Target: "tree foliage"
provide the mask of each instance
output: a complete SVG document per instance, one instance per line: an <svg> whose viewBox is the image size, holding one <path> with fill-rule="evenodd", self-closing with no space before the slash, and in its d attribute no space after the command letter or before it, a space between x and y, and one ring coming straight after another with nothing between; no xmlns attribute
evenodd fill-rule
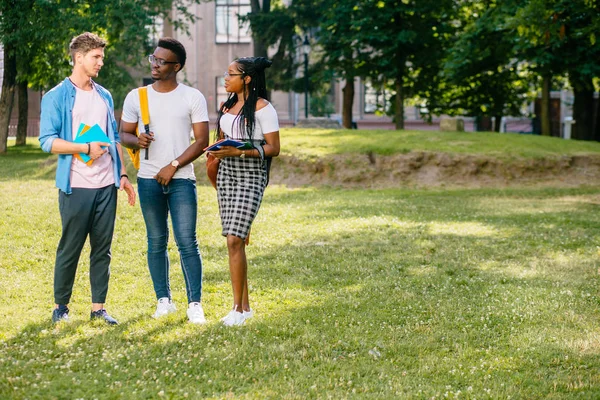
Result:
<svg viewBox="0 0 600 400"><path fill-rule="evenodd" d="M311 40L309 91L324 97L333 80L345 81L342 117L345 127L351 127L355 78L367 79L375 86L384 87L394 95L392 113L399 129L403 127L405 99L415 99L433 114L467 115L482 119L495 116L498 130L501 116L521 114L523 104L538 92L542 82L544 99L548 100L552 80L567 79L575 94L574 115L577 121L574 134L575 138L600 140L600 110L593 110L594 83L600 79L600 0L290 0L251 0L251 12L248 16L257 55L264 55L268 48L277 68L268 69L269 80L276 90L304 92L301 45L305 35ZM49 0L0 0L0 40L4 44L7 61L16 63L16 77L10 78L11 68L6 68L8 85L23 81L31 88L43 90L53 86L70 72L67 44L72 37L84 31L94 31L107 39L106 60L99 82L110 87L118 103L133 84L128 71L140 66L151 47L151 33L158 20L169 18L169 11L175 7L178 20L172 21L176 28L184 28L194 18L187 10L187 0L91 0L86 2ZM0 111L12 104L2 93ZM0 152L2 151L3 123L0 117ZM550 120L546 102L544 122Z"/></svg>
<svg viewBox="0 0 600 400"><path fill-rule="evenodd" d="M575 125L574 138L600 140L600 126L593 127L594 123L591 119L593 114L593 79L600 76L598 59L600 59L600 48L596 38L600 29L600 3L596 0L529 0L523 2L513 17L509 17L507 25L514 27L517 33L515 45L520 60L528 60L530 68L545 79L550 79L554 76L568 76L575 95L574 115L579 122ZM543 100L546 95L547 89L543 94ZM551 83L545 83L549 88Z"/></svg>
<svg viewBox="0 0 600 400"><path fill-rule="evenodd" d="M371 55L366 65L367 75L373 83L388 87L396 95L392 102L395 106L391 113L394 117L397 129L403 129L404 111L403 105L406 98L421 97L425 99L425 104L429 103L429 99L435 98L439 87L439 75L445 50L449 46L455 29L452 23L456 17L455 3L451 0L369 0L361 2L359 10L360 20L360 33L358 40Z"/></svg>
<svg viewBox="0 0 600 400"><path fill-rule="evenodd" d="M90 31L98 34L107 40L108 44L105 50L105 64L97 81L111 89L117 105L121 102L134 83L129 71L145 62L145 56L154 44L152 38L158 22L162 20L170 20L176 29L185 30L188 23L196 18L186 9L189 3L201 0L148 0L141 2L137 0L91 0L83 2L76 1L40 0L0 0L0 40L16 64L18 82L27 82L29 87L38 90L45 90L54 86L70 73L71 69L68 45L73 37L85 31ZM8 127L8 121L0 127L0 153L5 147ZM176 10L174 19L169 17L172 9ZM10 110L0 110L0 113L10 114Z"/></svg>
<svg viewBox="0 0 600 400"><path fill-rule="evenodd" d="M457 23L461 25L452 44L448 49L442 80L443 96L436 101L433 109L437 114L464 115L474 116L479 121L496 117L495 131L499 130L501 117L507 115L519 115L530 91L530 77L517 57L514 46L514 32L505 23L506 18L514 13L517 6L514 1L490 1L475 1L462 5Z"/></svg>

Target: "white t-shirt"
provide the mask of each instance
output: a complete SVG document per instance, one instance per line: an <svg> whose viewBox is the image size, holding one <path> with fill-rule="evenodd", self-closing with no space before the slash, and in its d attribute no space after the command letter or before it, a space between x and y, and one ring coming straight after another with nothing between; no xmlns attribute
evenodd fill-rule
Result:
<svg viewBox="0 0 600 400"><path fill-rule="evenodd" d="M74 85L76 92L74 106L72 112L72 136L75 140L81 122L91 127L97 124L106 132L108 115L108 107L94 86L90 91L80 89ZM76 157L72 160L70 183L72 188L81 188L96 189L114 185L114 176L112 162L112 158L109 152L106 153L94 161L91 165L87 165Z"/></svg>
<svg viewBox="0 0 600 400"><path fill-rule="evenodd" d="M279 126L277 113L274 107L270 104L255 112L255 127L253 135L253 140L264 140L264 134L268 134L274 132L279 131ZM239 121L234 114L226 113L221 116L220 127L227 138L239 140L246 140L239 131Z"/></svg>
<svg viewBox="0 0 600 400"><path fill-rule="evenodd" d="M151 179L164 167L184 152L191 145L192 123L208 122L208 112L205 98L199 90L180 83L175 89L167 93L156 92L149 84L147 88L150 123L150 132L154 132L154 139L149 148L149 159L145 160L145 149L140 150L140 168L138 172L138 177ZM121 119L127 123L138 123L138 131L145 132L141 116L138 90L134 89L125 98ZM174 175L173 179L195 179L192 163L180 168Z"/></svg>

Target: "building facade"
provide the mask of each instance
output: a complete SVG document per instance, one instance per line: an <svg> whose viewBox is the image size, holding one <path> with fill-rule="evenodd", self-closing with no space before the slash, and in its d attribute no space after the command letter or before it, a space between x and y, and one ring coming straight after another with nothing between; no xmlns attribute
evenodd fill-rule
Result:
<svg viewBox="0 0 600 400"><path fill-rule="evenodd" d="M190 6L189 11L198 17L197 22L190 26L190 35L175 31L167 22L162 28L163 36L172 36L181 41L187 49L188 57L181 79L200 90L206 96L211 122L215 119L219 105L228 97L223 87L223 74L232 60L239 57L252 56L254 51L250 32L247 25L240 25L238 17L251 12L250 0L216 0ZM389 117L375 115L376 102L382 101L381 95L369 89L359 78L355 83L355 94L353 115L359 126L369 122L389 128L393 126ZM282 126L291 126L305 117L305 97L303 93L281 92L273 91L271 101L277 109ZM332 106L334 112L330 117L341 121L342 93L343 82L336 82L333 87ZM415 117L412 108L407 114L409 120ZM302 78L303 70L299 69L297 76ZM271 68L277 68L276 64Z"/></svg>

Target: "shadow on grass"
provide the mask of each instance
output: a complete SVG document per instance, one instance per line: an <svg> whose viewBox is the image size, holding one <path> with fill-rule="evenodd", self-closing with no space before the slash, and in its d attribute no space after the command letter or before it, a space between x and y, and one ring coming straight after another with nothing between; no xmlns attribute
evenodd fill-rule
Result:
<svg viewBox="0 0 600 400"><path fill-rule="evenodd" d="M57 156L45 153L39 148L39 145L32 144L28 144L24 146L9 146L6 154L0 155L0 170L2 170L0 177L0 181L23 180L21 179L32 180L38 180L53 179L56 168Z"/></svg>
<svg viewBox="0 0 600 400"><path fill-rule="evenodd" d="M581 323L569 325L559 324L558 314L540 304L531 304L527 313L501 308L505 297L524 297L524 282L508 283L497 287L498 280L484 272L468 286L451 279L442 271L435 271L425 280L417 280L405 273L392 273L385 279L358 280L352 288L325 287L312 302L293 304L295 298L283 296L275 307L258 314L243 327L227 328L214 321L203 327L191 326L185 322L151 320L146 316L136 316L116 327L99 327L83 321L54 331L50 323L28 325L15 337L4 344L2 361L8 384L0 393L28 397L42 397L49 392L58 398L100 397L156 398L183 398L188 391L192 398L206 397L295 398L348 397L348 380L356 393L376 398L394 398L400 393L429 398L441 390L472 390L472 396L487 394L496 397L540 398L559 393L573 393L573 383L583 380L586 389L599 393L592 377L600 362L595 352L583 354L553 337L571 336L574 340L585 339ZM585 304L577 303L574 312L585 312ZM527 292L538 290L527 286Z"/></svg>
<svg viewBox="0 0 600 400"><path fill-rule="evenodd" d="M358 395L392 399L400 393L429 398L451 386L452 390L471 391L473 396L532 398L573 393L574 385L596 393L600 390L592 373L600 367L592 336L592 351L578 351L577 342L586 343L589 330L599 322L593 311L597 299L563 293L592 291L596 284L581 273L582 265L571 279L560 280L549 275L517 277L504 274L502 269L482 270L481 262L509 257L510 243L500 243L494 234L475 238L448 234L428 234L420 225L400 231L390 228L375 232L363 229L352 233L365 239L363 243L348 243L326 234L312 235L309 242L267 248L267 253L250 258L251 298L259 298L256 317L243 327L228 329L213 318L206 327L190 326L184 319L155 321L144 315L136 315L114 328L80 322L55 330L50 323L26 325L16 336L3 343L2 369L9 372L0 382L0 395L33 398L51 393L59 398L103 397L154 398L181 398L189 392L192 398L207 397L291 398L348 397L348 380ZM421 246L424 233L431 242L446 243L445 247ZM533 252L520 260L525 270ZM547 232L547 228L537 227L533 233ZM212 284L216 276L207 276L207 284ZM558 240L560 232L550 233ZM394 247L395 253L382 252Z"/></svg>

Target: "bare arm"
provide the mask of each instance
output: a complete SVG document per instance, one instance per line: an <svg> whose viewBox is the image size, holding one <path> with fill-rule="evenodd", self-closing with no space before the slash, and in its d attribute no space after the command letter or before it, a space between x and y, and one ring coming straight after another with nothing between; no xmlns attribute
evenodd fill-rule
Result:
<svg viewBox="0 0 600 400"><path fill-rule="evenodd" d="M269 134L264 134L264 136L266 143L263 147L265 153L265 157L277 157L280 152L280 138L279 131L268 133Z"/></svg>
<svg viewBox="0 0 600 400"><path fill-rule="evenodd" d="M195 160L203 154L204 150L202 150L208 146L209 138L209 129L208 122L201 122L192 124L193 133L196 140L177 158L181 166L187 165Z"/></svg>
<svg viewBox="0 0 600 400"><path fill-rule="evenodd" d="M124 160L123 152L121 144L117 143L117 152L119 157L121 161L121 168L120 175L126 175L127 173L125 165Z"/></svg>
<svg viewBox="0 0 600 400"><path fill-rule="evenodd" d="M136 131L138 124L134 123L126 122L121 120L120 128L120 132L121 142L123 146L128 148L135 149L148 148L150 144L154 140L153 136L155 135L151 131L149 135L144 132L137 136Z"/></svg>
<svg viewBox="0 0 600 400"><path fill-rule="evenodd" d="M103 147L107 147L110 146L110 143L98 142L93 142L89 143L89 155L88 153L88 143L82 143L84 144L79 143L69 142L60 138L56 138L52 143L51 153L56 154L70 154L83 153L88 154L91 159L97 159L109 150Z"/></svg>
<svg viewBox="0 0 600 400"><path fill-rule="evenodd" d="M203 149L208 146L209 136L209 131L208 122L200 122L192 124L192 129L194 134L195 140L176 160L179 162L179 167L184 166L196 160L204 151ZM174 175L177 169L170 164L168 164L159 171L155 178L161 185L167 185Z"/></svg>

